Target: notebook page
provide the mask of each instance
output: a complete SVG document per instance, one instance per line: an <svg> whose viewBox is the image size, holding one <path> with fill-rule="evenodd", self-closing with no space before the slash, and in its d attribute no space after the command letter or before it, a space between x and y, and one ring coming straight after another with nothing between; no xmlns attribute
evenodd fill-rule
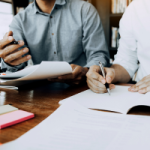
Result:
<svg viewBox="0 0 150 150"><path fill-rule="evenodd" d="M90 90L85 91L73 96L67 99L71 99L86 107L87 108L97 109L104 110L119 112L125 114L129 111L128 110L137 104L138 99L143 97L144 96L138 93L133 93L128 91L128 88L130 87L124 86L116 86L116 88L112 90L111 91L111 95L110 95L107 93L103 94L99 94L95 93ZM64 100L59 103L62 104L64 103L62 102L66 100Z"/></svg>
<svg viewBox="0 0 150 150"><path fill-rule="evenodd" d="M142 94L142 96L138 98L136 105L137 107L139 105L150 106L150 92L149 92L145 94Z"/></svg>

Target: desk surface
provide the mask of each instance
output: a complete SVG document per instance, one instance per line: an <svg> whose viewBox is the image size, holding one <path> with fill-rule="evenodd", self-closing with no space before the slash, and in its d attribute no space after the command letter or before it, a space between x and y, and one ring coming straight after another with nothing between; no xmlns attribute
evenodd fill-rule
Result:
<svg viewBox="0 0 150 150"><path fill-rule="evenodd" d="M0 130L0 143L5 143L16 139L25 133L45 119L56 110L59 106L58 102L61 100L88 89L89 88L85 85L72 87L66 84L58 83L48 83L38 82L38 84L32 83L20 88L19 91L9 90L4 90L0 89L0 105L11 104L16 107L23 110L34 113L35 114L35 118L18 124L4 129ZM140 109L138 108L133 109L130 113L131 114L139 114L150 115L150 109L146 107L140 107Z"/></svg>

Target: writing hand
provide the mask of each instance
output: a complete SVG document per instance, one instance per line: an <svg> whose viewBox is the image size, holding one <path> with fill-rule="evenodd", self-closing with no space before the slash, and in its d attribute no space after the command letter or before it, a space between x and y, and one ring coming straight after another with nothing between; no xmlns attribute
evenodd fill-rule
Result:
<svg viewBox="0 0 150 150"><path fill-rule="evenodd" d="M93 92L98 93L106 93L107 91L105 85L105 83L109 83L110 85L109 86L110 89L114 89L116 87L112 84L110 84L112 82L115 76L115 72L114 69L108 68L104 68L106 75L106 79L101 75L101 71L99 66L93 66L91 67L90 68L90 69L87 74L87 83L89 87Z"/></svg>

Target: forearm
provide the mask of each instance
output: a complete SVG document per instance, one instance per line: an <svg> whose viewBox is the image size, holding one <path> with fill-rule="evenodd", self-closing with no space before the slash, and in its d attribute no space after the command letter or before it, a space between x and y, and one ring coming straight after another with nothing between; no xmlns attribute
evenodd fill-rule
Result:
<svg viewBox="0 0 150 150"><path fill-rule="evenodd" d="M129 82L131 78L129 74L125 68L120 65L116 64L112 65L111 68L113 68L115 71L115 77L113 81L111 82L113 83L117 83L117 82L121 83L125 83Z"/></svg>

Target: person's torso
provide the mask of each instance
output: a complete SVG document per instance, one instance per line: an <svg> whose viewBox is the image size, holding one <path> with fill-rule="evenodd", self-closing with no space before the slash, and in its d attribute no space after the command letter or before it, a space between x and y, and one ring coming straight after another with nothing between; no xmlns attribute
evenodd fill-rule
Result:
<svg viewBox="0 0 150 150"><path fill-rule="evenodd" d="M137 77L137 81L141 80L142 78L148 75L150 75L150 1L148 0L135 0L135 4L133 8L134 10L132 14L133 22L132 21L133 32L137 42L137 55L139 62L140 63L138 72Z"/></svg>
<svg viewBox="0 0 150 150"><path fill-rule="evenodd" d="M51 14L47 14L36 12L35 14L33 13L26 13L26 15L23 20L22 25L23 32L26 40L26 43L29 48L32 58L34 64L38 64L42 61L66 61L71 64L71 63L76 64L83 66L86 64L86 58L82 45L82 38L83 34L82 25L82 6L86 3L78 0L77 1L73 0L74 1L67 0L65 4L63 5L55 5L54 9L52 10ZM34 4L31 4L30 9L28 9L32 12L31 10Z"/></svg>

